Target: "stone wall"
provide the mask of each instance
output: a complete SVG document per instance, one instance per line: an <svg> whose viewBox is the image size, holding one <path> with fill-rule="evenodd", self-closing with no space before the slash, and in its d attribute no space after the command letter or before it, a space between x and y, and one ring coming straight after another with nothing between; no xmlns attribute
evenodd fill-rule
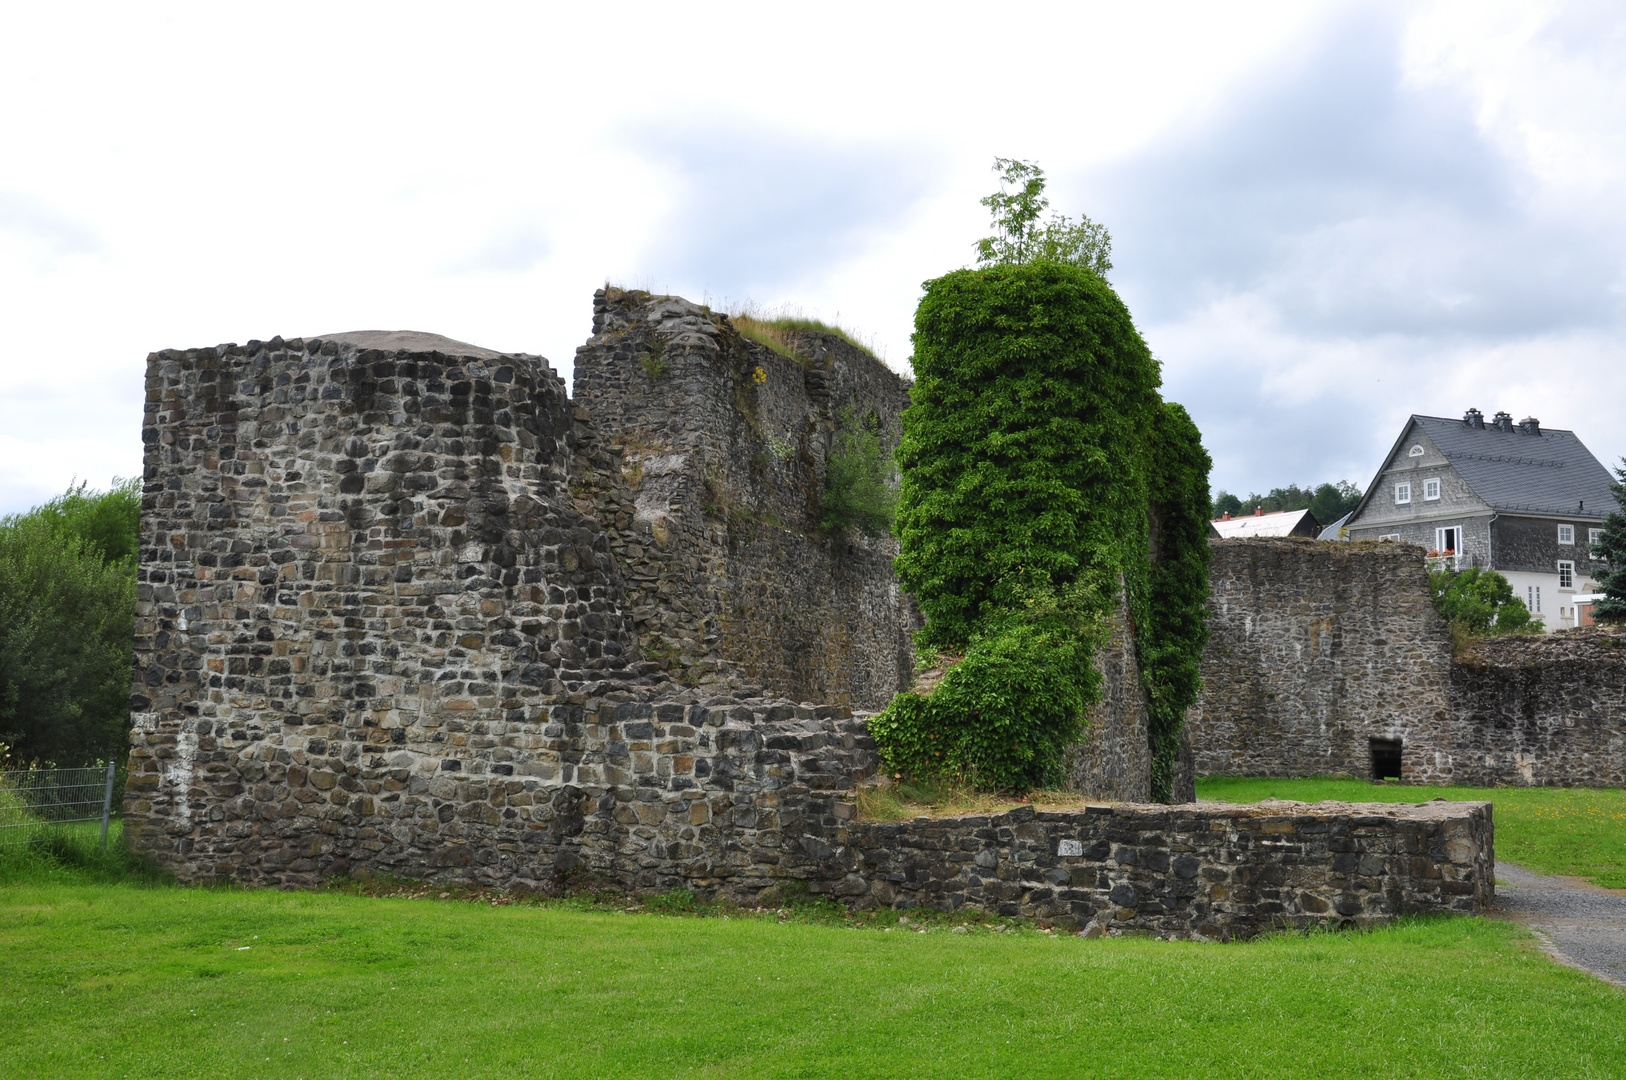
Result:
<svg viewBox="0 0 1626 1080"><path fill-rule="evenodd" d="M1145 802L1150 800L1150 761L1148 705L1124 597L1114 611L1111 636L1096 653L1095 664L1103 676L1100 701L1088 710L1085 740L1070 751L1065 764L1068 790L1099 799Z"/></svg>
<svg viewBox="0 0 1626 1080"><path fill-rule="evenodd" d="M1451 668L1450 707L1416 757L1418 782L1487 785L1626 787L1626 634L1588 627L1543 636L1491 639L1479 642Z"/></svg>
<svg viewBox="0 0 1626 1080"><path fill-rule="evenodd" d="M605 434L541 359L422 339L391 351L336 337L155 353L149 358L132 748L125 806L126 840L185 880L299 888L345 872L552 889L587 880L638 891L683 887L760 902L794 881L854 904L981 906L1107 933L1144 930L1171 936L1242 937L1268 926L1373 921L1407 910L1471 910L1488 897L1489 815L1483 812L1150 807L889 824L857 822L855 789L875 773L874 741L845 704L814 706L760 694L749 678L775 662L729 646L733 618L772 633L775 604L797 604L797 584L753 608L726 576L749 564L793 578L820 558L817 538L782 527L777 541L732 532L806 498L817 482L819 422L770 396L754 405L764 417L802 416L803 450L764 470L740 458L750 439L700 426L693 442ZM1075 785L1122 794L1144 786L1145 721L1127 623L1120 618L1118 645L1102 653L1108 700L1072 771ZM823 617L849 620L851 667L885 679L909 610L894 599L867 628L862 588L821 600ZM839 642L824 637L804 668L783 661L770 677L838 678ZM752 499L746 524L695 507L688 498ZM679 328L663 351L671 363L711 363L707 349L685 354ZM763 364L762 387L815 370ZM830 551L825 585L852 566Z"/></svg>
<svg viewBox="0 0 1626 1080"><path fill-rule="evenodd" d="M1372 775L1372 739L1402 741L1402 780L1429 784L1619 786L1626 782L1626 635L1593 629L1480 641L1455 658L1449 631L1432 605L1420 547L1407 545L1256 540L1213 542L1211 643L1204 654L1202 695L1186 721L1194 774L1251 776Z"/></svg>
<svg viewBox="0 0 1626 1080"><path fill-rule="evenodd" d="M877 359L833 333L799 333L784 337L789 356L742 336L727 317L681 299L606 288L594 296L594 334L574 358L575 401L591 419L615 466L577 473L576 492L607 517L606 496L633 525L611 544L626 571L629 608L647 653L687 683L718 673L736 677L736 687L768 686L795 698L878 709L909 684L914 669L911 636L921 623L911 599L898 589L891 568L897 541L821 530L819 520L828 457L838 425L869 422L889 451L899 439L909 384Z"/></svg>
<svg viewBox="0 0 1626 1080"><path fill-rule="evenodd" d="M1141 932L1166 937L1225 940L1273 929L1318 926L1370 926L1405 913L1482 913L1495 896L1492 805L1436 801L1419 805L1268 802L1254 807L1216 804L1093 806L1081 811L1046 812L1025 806L999 815L878 823L844 822L817 845L820 871L838 893L896 907L974 908L1004 915L1042 919L1093 935Z"/></svg>
<svg viewBox="0 0 1626 1080"><path fill-rule="evenodd" d="M1210 638L1202 661L1203 688L1197 704L1188 714L1187 727L1197 775L1371 775L1370 738L1404 738L1408 757L1448 704L1451 657L1450 634L1431 601L1421 550L1403 544L1335 543L1295 539L1212 541Z"/></svg>

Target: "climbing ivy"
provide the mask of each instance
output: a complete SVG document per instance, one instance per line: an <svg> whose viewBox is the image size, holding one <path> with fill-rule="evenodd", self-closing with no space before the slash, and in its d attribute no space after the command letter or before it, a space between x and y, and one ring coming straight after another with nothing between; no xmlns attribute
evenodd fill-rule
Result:
<svg viewBox="0 0 1626 1080"><path fill-rule="evenodd" d="M1148 587L1148 501L1144 459L1157 417L1159 370L1123 303L1101 277L1075 264L1040 262L957 271L926 283L914 333L916 378L898 456L902 472L898 520L900 582L914 594L928 620L916 643L925 653L962 656L928 698L903 694L871 725L888 767L901 772L948 771L971 777L980 785L1019 790L1060 779L1063 749L1077 738L1086 706L1100 698L1093 657L1121 592L1135 626L1146 622Z"/></svg>
<svg viewBox="0 0 1626 1080"><path fill-rule="evenodd" d="M1206 616L1210 554L1208 509L1211 460L1202 445L1199 431L1181 405L1163 401L1157 410L1146 457L1150 491L1151 547L1149 618L1141 627L1137 645L1148 696L1152 799L1169 802L1185 710L1196 701L1200 686L1201 655L1208 636Z"/></svg>

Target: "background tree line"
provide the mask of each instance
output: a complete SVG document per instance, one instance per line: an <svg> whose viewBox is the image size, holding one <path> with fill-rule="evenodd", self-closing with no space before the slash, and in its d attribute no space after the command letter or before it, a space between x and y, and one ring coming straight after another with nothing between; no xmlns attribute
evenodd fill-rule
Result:
<svg viewBox="0 0 1626 1080"><path fill-rule="evenodd" d="M74 766L121 759L127 754L137 553L140 512L139 480L116 482L110 491L92 492L82 483L30 512L0 518L0 745L0 760L8 756L13 763Z"/></svg>
<svg viewBox="0 0 1626 1080"><path fill-rule="evenodd" d="M1217 518L1228 511L1233 517L1251 515L1261 509L1267 513L1309 508L1320 525L1328 525L1354 510L1363 496L1361 489L1346 479L1335 483L1323 483L1317 486L1302 488L1295 484L1274 488L1267 494L1251 494L1245 500L1222 489L1214 495L1210 517Z"/></svg>

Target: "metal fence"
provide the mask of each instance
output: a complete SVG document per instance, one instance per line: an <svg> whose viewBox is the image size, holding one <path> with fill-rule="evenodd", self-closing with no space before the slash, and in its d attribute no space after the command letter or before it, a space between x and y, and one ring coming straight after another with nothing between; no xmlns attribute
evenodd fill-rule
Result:
<svg viewBox="0 0 1626 1080"><path fill-rule="evenodd" d="M59 825L100 821L101 841L105 844L111 815L116 766L110 762L106 767L70 768L52 768L0 771L0 846L29 842L43 830Z"/></svg>

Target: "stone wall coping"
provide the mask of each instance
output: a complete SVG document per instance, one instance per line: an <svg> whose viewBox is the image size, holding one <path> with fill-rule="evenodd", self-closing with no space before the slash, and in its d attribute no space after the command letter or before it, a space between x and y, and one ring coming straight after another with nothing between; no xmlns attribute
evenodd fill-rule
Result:
<svg viewBox="0 0 1626 1080"><path fill-rule="evenodd" d="M1331 818L1437 821L1457 819L1492 810L1492 801L1456 801L1437 798L1423 803L1361 803L1330 801L1311 803L1272 799L1253 804L1202 801L1179 804L1131 803L1093 804L1080 809L1041 810L1032 805L1017 806L996 814L972 813L961 815L922 816L891 822L859 821L863 825L911 825L952 824L958 826L994 826L1032 822L1063 823L1110 815L1117 818L1147 820L1234 818L1232 819Z"/></svg>

